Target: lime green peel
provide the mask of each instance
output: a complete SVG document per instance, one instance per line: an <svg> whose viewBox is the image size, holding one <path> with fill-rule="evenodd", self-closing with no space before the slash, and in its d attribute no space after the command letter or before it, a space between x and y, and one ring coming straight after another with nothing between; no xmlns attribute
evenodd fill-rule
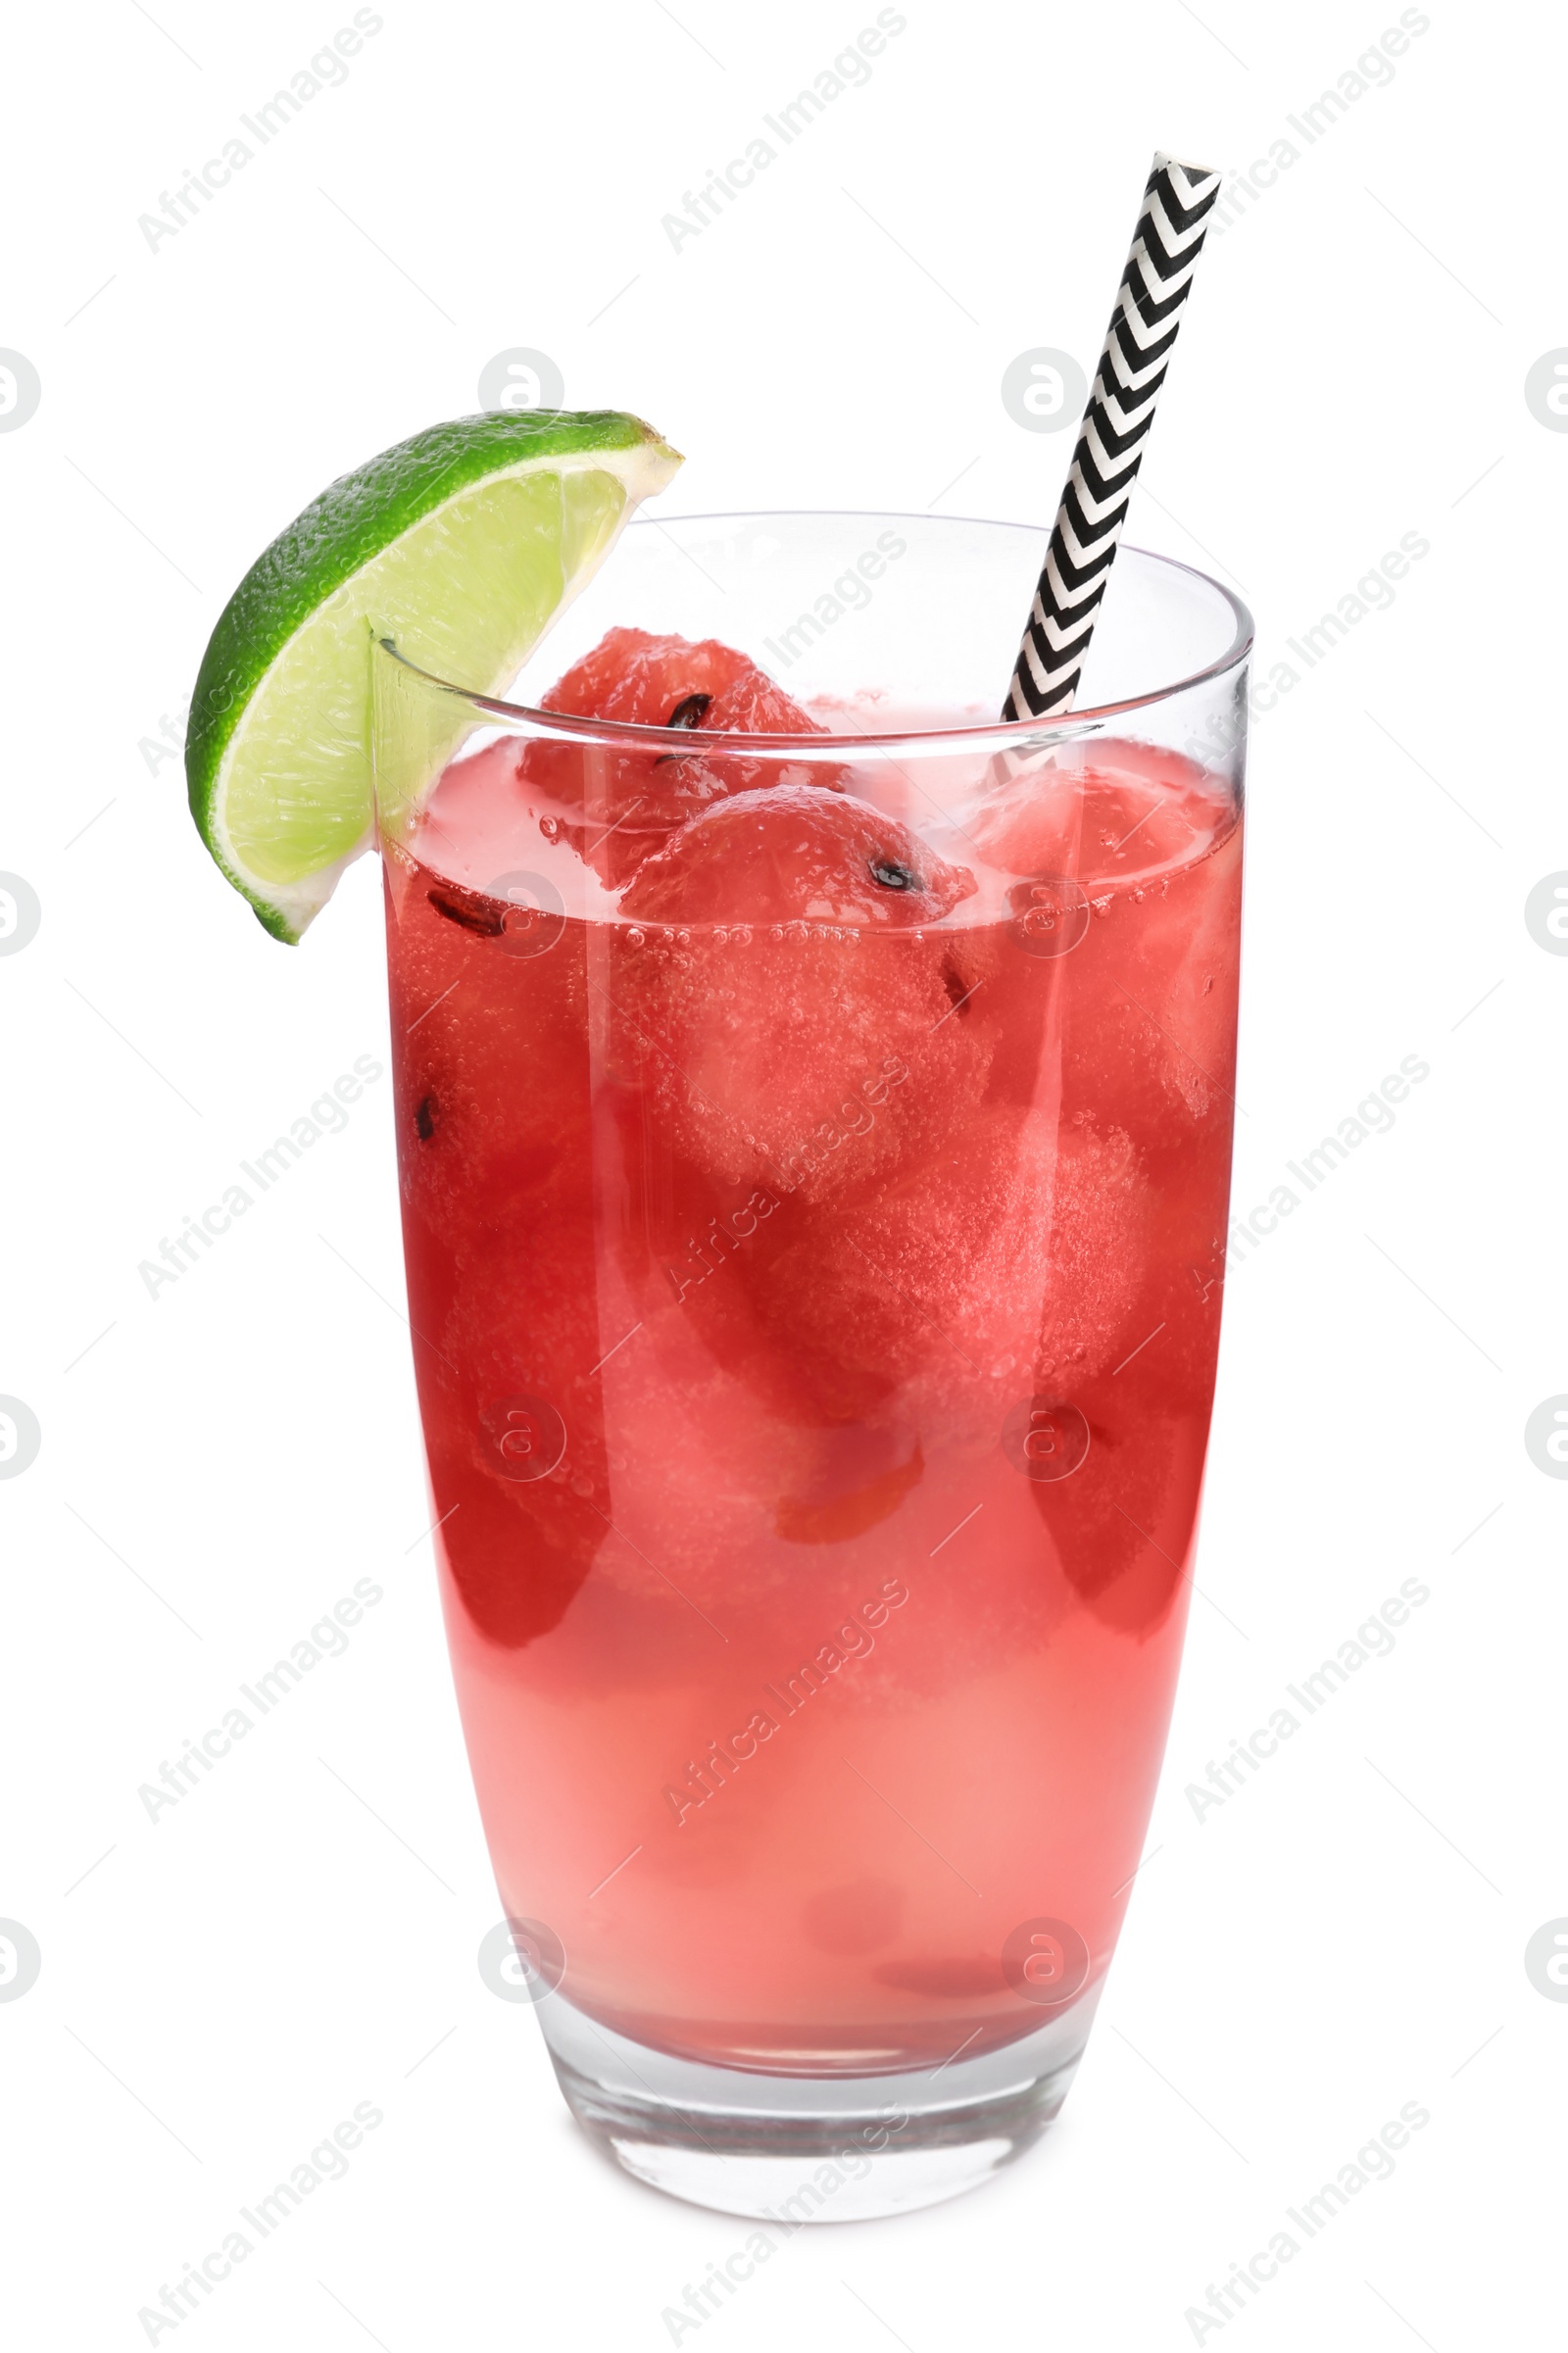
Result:
<svg viewBox="0 0 1568 2353"><path fill-rule="evenodd" d="M486 414L428 428L330 484L269 548L241 582L214 630L196 681L187 734L186 766L192 815L212 858L276 939L296 943L372 834L368 639L385 635L416 664L482 695L505 690L557 615L594 575L637 505L666 485L682 460L644 422L624 413Z"/></svg>

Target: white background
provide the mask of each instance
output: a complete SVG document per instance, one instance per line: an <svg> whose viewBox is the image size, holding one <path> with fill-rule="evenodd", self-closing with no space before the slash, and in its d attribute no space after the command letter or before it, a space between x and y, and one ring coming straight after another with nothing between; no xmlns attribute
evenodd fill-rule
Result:
<svg viewBox="0 0 1568 2353"><path fill-rule="evenodd" d="M1431 552L1255 728L1237 1204L1249 1209L1404 1055L1431 1063L1407 1103L1232 1274L1195 1625L1147 1862L1089 2056L1061 2122L1035 2155L979 2194L906 2221L803 2232L700 2332L704 2347L1185 2346L1188 2311L1408 2101L1431 2112L1398 2160L1216 2335L1265 2348L1522 2345L1557 2324L1565 2006L1526 1979L1526 1940L1568 1908L1560 1798L1564 1488L1526 1455L1526 1416L1568 1385L1560 1234L1565 961L1526 931L1525 895L1568 860L1555 684L1567 438L1530 414L1526 370L1567 341L1558 164L1564 35L1544 12L1432 0L1429 30L1310 147L1289 126L1399 15L1392 3L1133 0L1115 10L906 0L907 29L723 218L674 251L661 221L874 19L870 0L803 0L789 11L618 0L581 10L394 0L350 69L156 252L137 222L351 19L347 4L105 0L13 20L4 178L11 246L0 339L39 370L37 414L0 438L8 703L0 863L37 891L42 928L0 967L8 1214L0 1385L39 1417L38 1459L1 1487L5 1830L0 1907L39 1940L39 1982L0 2011L7 2337L27 2348L142 2345L137 2313L354 2108L384 2113L352 2161L172 2334L190 2347L664 2346L662 2315L747 2226L660 2198L600 2162L567 2121L530 2017L485 1991L474 1951L497 1914L441 1648L400 1288L388 1083L156 1300L136 1268L362 1054L386 1056L376 875L362 865L300 951L271 944L207 864L159 744L233 583L266 541L331 476L426 422L473 409L484 363L519 344L556 358L571 404L633 408L690 454L668 506L858 505L1050 519L1071 439L1021 430L999 397L1004 368L1034 345L1095 358L1152 148L1243 167L1288 136L1300 156L1207 253L1138 496L1131 536L1239 580L1259 617L1262 672L1408 531ZM136 1791L363 1576L383 1589L351 1642L156 1825ZM1184 1790L1411 1576L1430 1600L1253 1781L1200 1822Z"/></svg>

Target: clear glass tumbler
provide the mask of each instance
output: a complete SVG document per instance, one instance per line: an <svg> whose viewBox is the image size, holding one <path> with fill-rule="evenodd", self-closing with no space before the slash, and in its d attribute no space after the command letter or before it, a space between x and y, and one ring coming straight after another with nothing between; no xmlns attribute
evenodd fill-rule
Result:
<svg viewBox="0 0 1568 2353"><path fill-rule="evenodd" d="M635 524L504 702L472 695L375 646L374 741L410 1312L455 1679L501 1899L511 1990L533 2001L569 2106L629 2171L670 2192L779 2225L888 2213L956 2194L1027 2146L1058 2108L1081 2053L1139 1862L1179 1664L1218 1342L1231 1144L1249 616L1225 588L1176 563L1128 549L1117 558L1077 711L1054 724L996 721L1047 532L922 515L763 514ZM638 727L540 711L538 690L615 622L742 648L818 721L818 733L714 732L673 663L669 724Z"/></svg>

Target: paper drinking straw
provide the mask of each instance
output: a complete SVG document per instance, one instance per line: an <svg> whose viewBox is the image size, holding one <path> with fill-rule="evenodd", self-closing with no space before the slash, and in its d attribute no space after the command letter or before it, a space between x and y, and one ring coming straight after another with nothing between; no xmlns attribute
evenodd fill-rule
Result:
<svg viewBox="0 0 1568 2353"><path fill-rule="evenodd" d="M1002 716L1008 721L1063 712L1071 708L1185 305L1220 184L1220 174L1178 160L1156 151L1121 283Z"/></svg>

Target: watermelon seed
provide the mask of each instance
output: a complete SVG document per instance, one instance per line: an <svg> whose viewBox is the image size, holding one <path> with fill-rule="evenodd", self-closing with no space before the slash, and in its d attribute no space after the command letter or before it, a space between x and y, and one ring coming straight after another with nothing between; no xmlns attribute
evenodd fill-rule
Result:
<svg viewBox="0 0 1568 2353"><path fill-rule="evenodd" d="M449 884L444 889L430 888L426 893L427 900L436 912L466 929L490 937L501 936L505 927L505 910L492 901L458 884Z"/></svg>
<svg viewBox="0 0 1568 2353"><path fill-rule="evenodd" d="M974 992L956 968L950 958L945 958L941 970L941 976L946 992L950 999L950 1008L957 1013L960 1019L964 1017L967 1002Z"/></svg>

